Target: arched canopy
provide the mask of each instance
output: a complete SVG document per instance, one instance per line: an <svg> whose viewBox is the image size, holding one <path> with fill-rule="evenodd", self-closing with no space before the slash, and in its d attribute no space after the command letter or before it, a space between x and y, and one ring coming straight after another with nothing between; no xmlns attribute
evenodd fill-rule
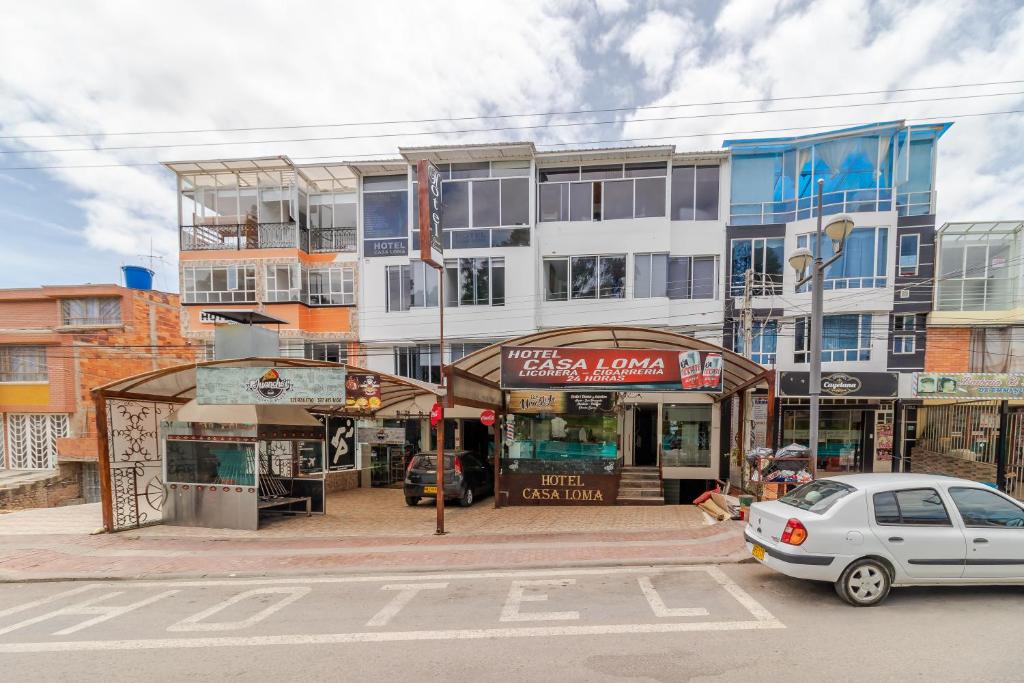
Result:
<svg viewBox="0 0 1024 683"><path fill-rule="evenodd" d="M348 374L372 374L380 378L382 404L376 414L420 397L426 397L433 403L441 393L440 388L435 385L411 379L368 370L345 364L295 358L246 358L182 364L121 379L93 389L94 396L102 398L180 403L185 403L196 397L196 368L205 366L226 367L345 367ZM324 405L303 405L305 409L329 412L344 412L345 406L334 404Z"/></svg>
<svg viewBox="0 0 1024 683"><path fill-rule="evenodd" d="M502 346L517 346L568 347L606 349L658 349L712 351L721 353L724 361L724 392L713 396L720 400L746 388L760 384L771 371L740 355L710 343L663 329L625 326L591 326L565 328L543 331L511 339L492 345L468 355L446 368L448 395L447 406L462 405L486 408L501 408L500 366Z"/></svg>

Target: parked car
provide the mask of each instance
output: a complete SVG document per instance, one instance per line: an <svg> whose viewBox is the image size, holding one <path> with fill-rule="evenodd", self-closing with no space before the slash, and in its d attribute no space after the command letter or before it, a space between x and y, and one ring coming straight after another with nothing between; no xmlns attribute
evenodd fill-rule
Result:
<svg viewBox="0 0 1024 683"><path fill-rule="evenodd" d="M445 451L445 478L444 495L445 499L457 499L461 506L469 508L478 497L483 497L494 494L493 472L473 453L468 451ZM404 483L405 499L408 506L415 506L423 498L428 497L437 498L437 453L422 452L412 457L407 468Z"/></svg>
<svg viewBox="0 0 1024 683"><path fill-rule="evenodd" d="M747 549L760 563L791 577L832 582L839 596L854 606L874 606L884 601L893 586L1024 584L1024 504L979 482L935 475L899 474L854 474L820 479L799 487L777 500L753 504L745 531Z"/></svg>

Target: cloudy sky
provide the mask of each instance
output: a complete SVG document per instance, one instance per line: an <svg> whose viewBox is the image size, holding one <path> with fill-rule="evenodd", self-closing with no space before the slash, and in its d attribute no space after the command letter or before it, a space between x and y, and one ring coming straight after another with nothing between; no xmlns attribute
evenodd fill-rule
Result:
<svg viewBox="0 0 1024 683"><path fill-rule="evenodd" d="M779 135L880 120L944 117L957 122L942 141L939 162L939 220L1024 219L1024 161L1018 159L1024 121L1024 110L1024 5L1019 1L732 0L728 2L655 0L375 2L76 2L35 0L6 5L0 33L0 232L4 266L0 287L118 281L118 267L152 251L159 256L157 287L174 290L177 240L173 178L158 161L286 154L296 159L393 154L399 145L527 139L543 144L630 140L637 144L674 143L681 150L717 148L724 137ZM656 109L604 113L387 124L382 121L558 112L659 105ZM896 92L892 90L998 82L1002 84ZM882 93L811 99L781 99L869 91ZM443 135L443 130L519 128Z"/></svg>

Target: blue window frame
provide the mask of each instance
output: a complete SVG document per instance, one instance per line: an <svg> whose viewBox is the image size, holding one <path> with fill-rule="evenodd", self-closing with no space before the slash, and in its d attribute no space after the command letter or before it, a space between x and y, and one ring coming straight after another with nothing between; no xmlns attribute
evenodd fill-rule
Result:
<svg viewBox="0 0 1024 683"><path fill-rule="evenodd" d="M824 285L824 290L842 289L881 288L886 286L888 235L888 228L881 227L877 228L855 228L848 237L841 257L826 269ZM814 233L797 236L797 247L809 248L813 255L816 251L816 241ZM824 261L830 259L834 253L832 242L824 235L821 240ZM808 291L809 285L805 285L797 291ZM801 279L809 274L809 270L801 273Z"/></svg>
<svg viewBox="0 0 1024 683"><path fill-rule="evenodd" d="M843 314L824 316L822 332L822 362L857 361L870 360L871 335L872 316L867 314ZM795 321L794 349L794 362L799 363L809 362L809 318L800 318Z"/></svg>
<svg viewBox="0 0 1024 683"><path fill-rule="evenodd" d="M778 323L774 320L761 321L756 319L752 324L752 330L751 351L749 357L753 361L763 365L772 365L776 364L777 351ZM737 322L734 326L734 351L745 356L743 328Z"/></svg>

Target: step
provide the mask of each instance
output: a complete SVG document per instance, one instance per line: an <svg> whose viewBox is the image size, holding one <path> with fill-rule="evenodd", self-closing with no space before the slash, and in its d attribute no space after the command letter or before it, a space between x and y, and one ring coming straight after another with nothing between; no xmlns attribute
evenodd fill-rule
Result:
<svg viewBox="0 0 1024 683"><path fill-rule="evenodd" d="M624 473L620 476L622 480L654 481L660 481L661 477L657 474L637 473Z"/></svg>
<svg viewBox="0 0 1024 683"><path fill-rule="evenodd" d="M660 497L656 498L652 497L634 498L627 498L619 497L616 502L617 505L626 506L643 506L664 505L664 498Z"/></svg>

